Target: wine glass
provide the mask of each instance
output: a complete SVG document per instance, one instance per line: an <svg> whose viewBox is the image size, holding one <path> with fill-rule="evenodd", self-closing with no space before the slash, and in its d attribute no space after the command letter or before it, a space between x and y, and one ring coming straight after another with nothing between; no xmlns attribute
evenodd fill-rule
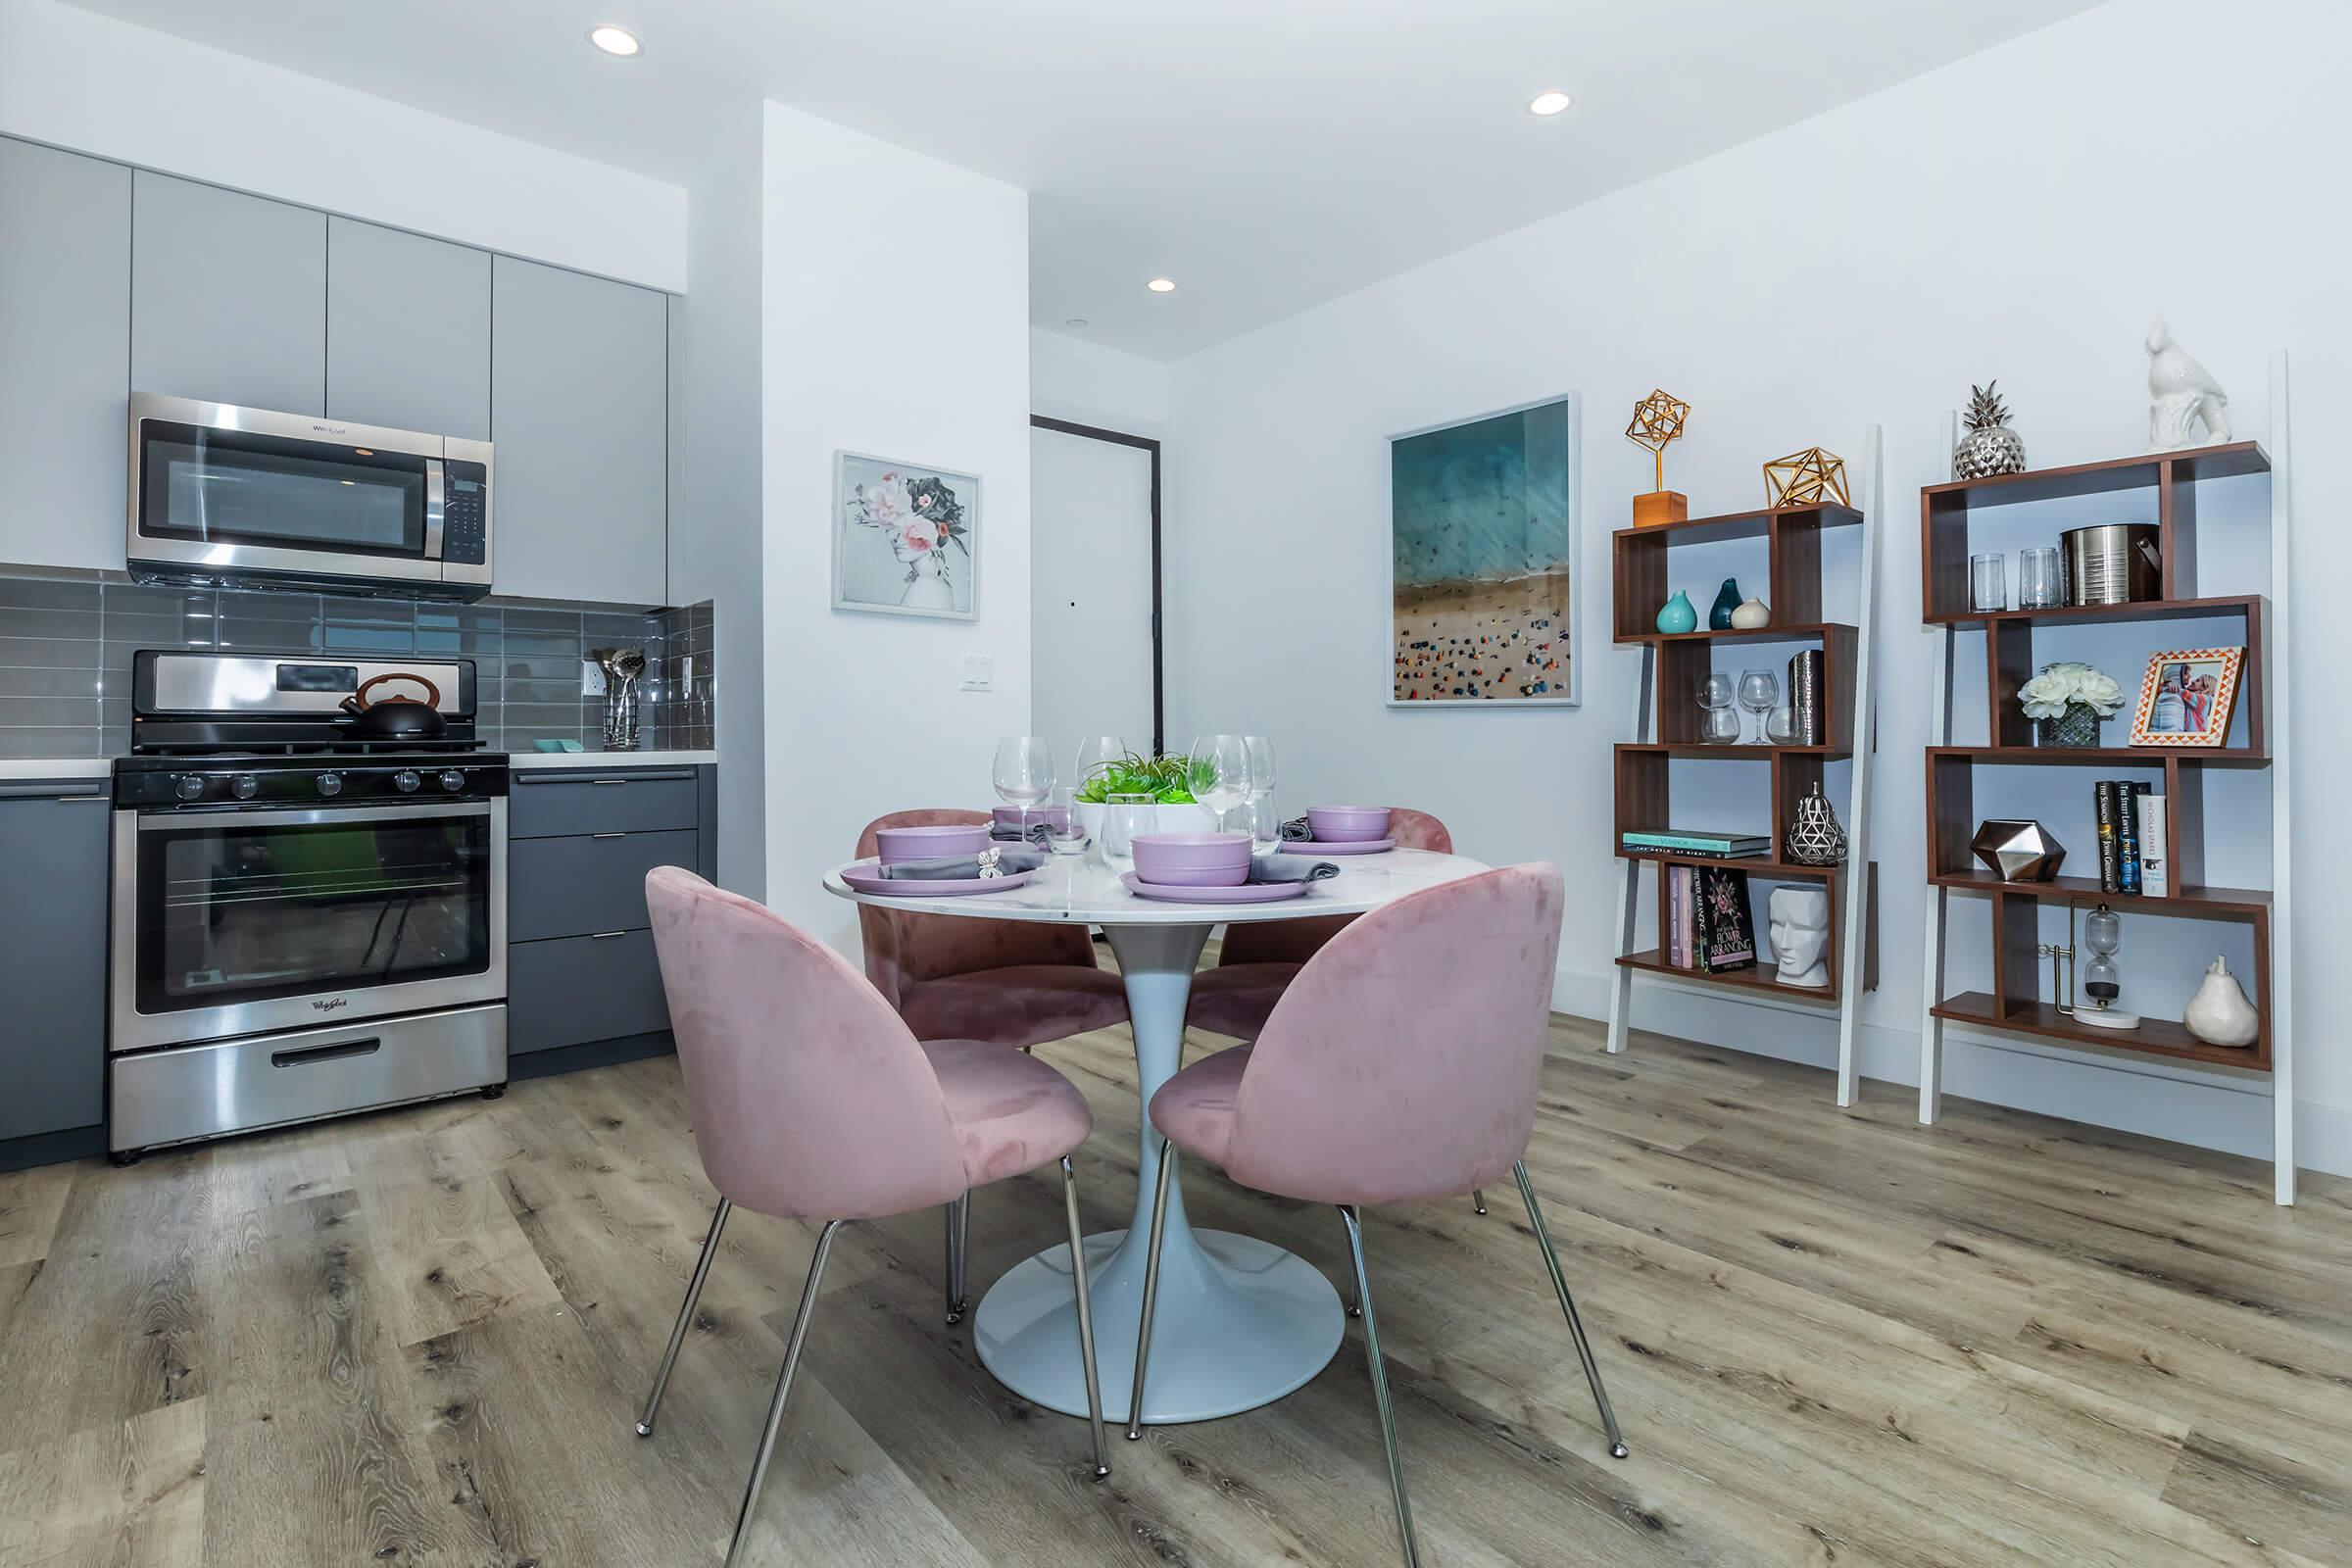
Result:
<svg viewBox="0 0 2352 1568"><path fill-rule="evenodd" d="M1075 769L1071 784L1081 789L1107 763L1116 762L1128 755L1128 749L1120 737L1113 735L1089 736L1080 743L1075 756Z"/></svg>
<svg viewBox="0 0 2352 1568"><path fill-rule="evenodd" d="M1270 738L1252 735L1244 738L1250 770L1247 803L1254 849L1261 852L1276 847L1280 840L1279 822L1274 800L1276 764Z"/></svg>
<svg viewBox="0 0 2352 1568"><path fill-rule="evenodd" d="M1757 715L1757 733L1751 744L1769 744L1765 729L1765 716L1778 704L1779 684L1776 673L1767 669L1749 669L1741 673L1739 685L1739 701L1740 707Z"/></svg>
<svg viewBox="0 0 2352 1568"><path fill-rule="evenodd" d="M1702 741L1712 744L1736 743L1740 738L1740 726L1736 708L1736 689L1732 678L1726 672L1716 671L1706 676L1699 686L1697 700L1705 713L1702 723Z"/></svg>
<svg viewBox="0 0 2352 1568"><path fill-rule="evenodd" d="M1792 708L1787 704L1779 704L1772 709L1766 721L1765 731L1767 740L1774 745L1786 745L1792 741L1795 731L1795 725Z"/></svg>
<svg viewBox="0 0 2352 1568"><path fill-rule="evenodd" d="M1028 809L1047 799L1055 784L1054 765L1049 744L1038 736L1007 736L998 742L992 778L997 794L1007 804L1022 808L1022 827L1026 829Z"/></svg>
<svg viewBox="0 0 2352 1568"><path fill-rule="evenodd" d="M1251 773L1247 738L1232 733L1197 736L1188 760L1187 784L1195 800L1214 814L1217 830L1222 831L1225 813L1250 798Z"/></svg>

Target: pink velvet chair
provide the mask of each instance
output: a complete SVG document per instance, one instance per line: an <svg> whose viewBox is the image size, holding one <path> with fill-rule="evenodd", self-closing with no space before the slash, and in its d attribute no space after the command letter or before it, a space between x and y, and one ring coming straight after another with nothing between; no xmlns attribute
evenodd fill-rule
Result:
<svg viewBox="0 0 2352 1568"><path fill-rule="evenodd" d="M1534 1122L1564 902L1563 880L1549 863L1496 869L1405 896L1358 919L1310 957L1274 1007L1255 1043L1213 1054L1168 1079L1151 1101L1150 1116L1163 1143L1152 1215L1131 1411L1142 1410L1161 1235L1177 1153L1218 1164L1237 1182L1287 1199L1337 1205L1348 1235L1356 1300L1407 1566L1418 1556L1368 1280L1358 1209L1365 1204L1420 1202L1463 1194L1514 1175L1616 1458L1628 1453L1522 1159Z"/></svg>
<svg viewBox="0 0 2352 1568"><path fill-rule="evenodd" d="M1050 1066L997 1044L917 1040L875 990L832 951L760 906L677 867L662 867L646 878L652 922L699 1154L720 1200L636 1432L649 1436L727 1219L735 1204L775 1216L823 1221L725 1564L738 1565L775 1445L831 1246L844 1223L959 1201L975 1187L1058 1162L1071 1254L1083 1256L1072 1153L1090 1134L1092 1113L1079 1091ZM1084 1358L1097 1480L1108 1475L1085 1268L1072 1269L1081 1353Z"/></svg>

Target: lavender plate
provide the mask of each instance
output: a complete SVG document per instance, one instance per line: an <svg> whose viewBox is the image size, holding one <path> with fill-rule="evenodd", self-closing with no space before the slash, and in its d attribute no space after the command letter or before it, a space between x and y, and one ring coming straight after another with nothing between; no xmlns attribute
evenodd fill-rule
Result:
<svg viewBox="0 0 2352 1568"><path fill-rule="evenodd" d="M1003 892L1022 886L1037 874L1035 869L993 878L924 880L885 877L878 874L878 862L870 858L843 867L840 874L844 883L857 892L883 896L914 898L954 897Z"/></svg>
<svg viewBox="0 0 2352 1568"><path fill-rule="evenodd" d="M1279 846L1279 853L1318 856L1341 856L1378 854L1388 852L1396 847L1396 840L1392 837L1366 841L1288 841Z"/></svg>
<svg viewBox="0 0 2352 1568"><path fill-rule="evenodd" d="M1248 904L1276 902L1302 896L1313 885L1308 882L1246 884L1235 886L1170 886L1144 882L1133 871L1122 875L1121 882L1132 892L1141 897L1166 902L1197 904Z"/></svg>

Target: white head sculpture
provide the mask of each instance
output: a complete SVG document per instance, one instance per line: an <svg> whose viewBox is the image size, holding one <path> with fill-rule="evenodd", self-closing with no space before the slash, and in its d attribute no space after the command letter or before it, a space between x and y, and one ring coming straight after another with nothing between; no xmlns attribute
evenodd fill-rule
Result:
<svg viewBox="0 0 2352 1568"><path fill-rule="evenodd" d="M1816 886L1786 886L1774 889L1768 903L1769 937L1781 982L1791 986L1824 987L1828 986L1829 902L1826 889Z"/></svg>

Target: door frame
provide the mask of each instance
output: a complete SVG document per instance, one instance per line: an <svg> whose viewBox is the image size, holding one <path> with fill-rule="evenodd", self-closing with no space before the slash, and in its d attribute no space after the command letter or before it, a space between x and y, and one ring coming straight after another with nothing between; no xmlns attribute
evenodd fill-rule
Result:
<svg viewBox="0 0 2352 1568"><path fill-rule="evenodd" d="M1155 757L1165 751L1164 697L1161 467L1161 444L1158 439L1034 414L1030 420L1031 427L1141 449L1150 455L1151 562L1152 565L1151 606L1152 721L1152 752Z"/></svg>

